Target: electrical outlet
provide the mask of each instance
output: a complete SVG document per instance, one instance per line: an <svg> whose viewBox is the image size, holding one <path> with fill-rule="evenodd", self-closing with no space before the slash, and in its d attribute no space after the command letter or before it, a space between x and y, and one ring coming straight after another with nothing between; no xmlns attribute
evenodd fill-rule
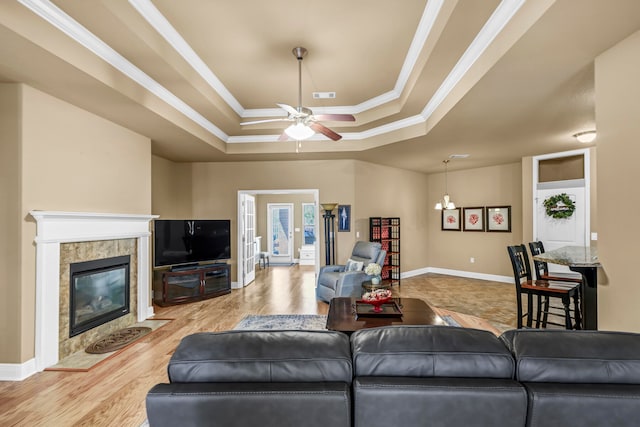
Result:
<svg viewBox="0 0 640 427"><path fill-rule="evenodd" d="M359 231L356 231L356 238L359 238L360 236L360 235Z"/></svg>
<svg viewBox="0 0 640 427"><path fill-rule="evenodd" d="M475 263L475 258L474 257L470 257L470 263Z"/></svg>

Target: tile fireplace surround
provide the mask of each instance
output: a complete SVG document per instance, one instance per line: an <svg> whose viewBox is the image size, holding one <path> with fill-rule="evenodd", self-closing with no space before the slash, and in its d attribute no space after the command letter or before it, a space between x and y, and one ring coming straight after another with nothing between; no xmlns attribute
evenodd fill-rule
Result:
<svg viewBox="0 0 640 427"><path fill-rule="evenodd" d="M42 211L30 211L31 216L37 220L36 245L36 304L35 357L30 365L24 367L23 372L25 377L58 363L59 339L60 263L60 243L98 241L124 239L136 239L138 256L137 270L138 284L136 321L142 321L153 315L153 308L150 302L149 276L150 270L150 241L149 222L158 216L144 215Z"/></svg>

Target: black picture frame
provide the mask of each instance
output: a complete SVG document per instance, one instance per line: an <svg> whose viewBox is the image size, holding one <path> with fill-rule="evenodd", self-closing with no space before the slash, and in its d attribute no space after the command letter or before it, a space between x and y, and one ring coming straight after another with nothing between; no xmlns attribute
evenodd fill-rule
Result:
<svg viewBox="0 0 640 427"><path fill-rule="evenodd" d="M336 216L338 221L338 232L350 232L351 218L351 205L339 205Z"/></svg>
<svg viewBox="0 0 640 427"><path fill-rule="evenodd" d="M441 231L461 231L461 208L456 208L454 209L443 209L441 212Z"/></svg>
<svg viewBox="0 0 640 427"><path fill-rule="evenodd" d="M488 206L486 209L486 232L511 232L511 206Z"/></svg>
<svg viewBox="0 0 640 427"><path fill-rule="evenodd" d="M463 231L476 232L485 232L485 211L484 207L463 207L463 218L462 223L463 227Z"/></svg>

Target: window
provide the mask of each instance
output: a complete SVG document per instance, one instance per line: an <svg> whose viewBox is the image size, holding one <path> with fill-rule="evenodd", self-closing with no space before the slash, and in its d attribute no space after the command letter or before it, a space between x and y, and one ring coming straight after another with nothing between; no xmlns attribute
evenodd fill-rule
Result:
<svg viewBox="0 0 640 427"><path fill-rule="evenodd" d="M302 203L302 212L303 234L304 232L303 243L305 245L313 245L316 239L315 232L316 219L315 216L315 203Z"/></svg>

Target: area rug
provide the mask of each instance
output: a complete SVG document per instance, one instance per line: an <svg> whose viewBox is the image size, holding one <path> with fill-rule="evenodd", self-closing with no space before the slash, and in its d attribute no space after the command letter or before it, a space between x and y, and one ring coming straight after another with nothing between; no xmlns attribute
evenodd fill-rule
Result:
<svg viewBox="0 0 640 427"><path fill-rule="evenodd" d="M101 354L115 351L127 346L134 341L143 337L153 330L149 327L129 327L111 333L88 346L85 350L87 353L94 354Z"/></svg>
<svg viewBox="0 0 640 427"><path fill-rule="evenodd" d="M322 330L326 329L327 315L246 315L234 328L234 330ZM451 315L443 315L441 317L445 323L450 326L457 327L461 326Z"/></svg>
<svg viewBox="0 0 640 427"><path fill-rule="evenodd" d="M234 328L234 330L322 330L326 329L327 315L246 315Z"/></svg>

